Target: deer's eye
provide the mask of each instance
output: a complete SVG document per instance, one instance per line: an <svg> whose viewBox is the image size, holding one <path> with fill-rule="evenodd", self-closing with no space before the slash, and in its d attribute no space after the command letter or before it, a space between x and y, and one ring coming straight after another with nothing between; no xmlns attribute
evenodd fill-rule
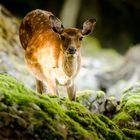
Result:
<svg viewBox="0 0 140 140"><path fill-rule="evenodd" d="M82 35L79 39L81 41L83 39Z"/></svg>
<svg viewBox="0 0 140 140"><path fill-rule="evenodd" d="M61 35L61 40L65 40L65 36L63 35Z"/></svg>

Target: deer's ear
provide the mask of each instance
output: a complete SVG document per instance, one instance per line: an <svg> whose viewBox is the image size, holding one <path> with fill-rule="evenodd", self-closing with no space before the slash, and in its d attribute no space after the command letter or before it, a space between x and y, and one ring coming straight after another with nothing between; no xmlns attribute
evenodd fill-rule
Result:
<svg viewBox="0 0 140 140"><path fill-rule="evenodd" d="M93 30L95 26L96 22L96 19L90 19L86 21L83 23L83 25L82 34L85 35L86 35L90 34Z"/></svg>
<svg viewBox="0 0 140 140"><path fill-rule="evenodd" d="M61 34L64 28L61 22L58 18L53 15L51 15L50 17L49 15L49 20L52 28L55 32L60 34L60 32Z"/></svg>

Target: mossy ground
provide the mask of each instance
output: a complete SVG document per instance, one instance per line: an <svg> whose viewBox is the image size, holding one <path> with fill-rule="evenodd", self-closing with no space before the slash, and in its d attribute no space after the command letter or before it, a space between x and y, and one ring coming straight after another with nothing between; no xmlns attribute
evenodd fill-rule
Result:
<svg viewBox="0 0 140 140"><path fill-rule="evenodd" d="M126 139L127 131L119 129L117 125L115 125L113 121L109 120L108 118L103 115L92 114L83 106L78 103L69 101L69 100L64 98L50 97L45 95L41 95L37 93L32 90L27 88L21 83L11 76L4 74L0 74L0 139L5 140L28 140L26 139L35 140L93 140L113 140L111 139L120 140ZM137 138L139 136L136 134Z"/></svg>
<svg viewBox="0 0 140 140"><path fill-rule="evenodd" d="M121 128L124 133L125 134L129 137L136 140L140 139L140 86L138 85L136 85L124 91L123 96L122 94L120 105L118 107L118 113L114 115L113 119L112 120Z"/></svg>

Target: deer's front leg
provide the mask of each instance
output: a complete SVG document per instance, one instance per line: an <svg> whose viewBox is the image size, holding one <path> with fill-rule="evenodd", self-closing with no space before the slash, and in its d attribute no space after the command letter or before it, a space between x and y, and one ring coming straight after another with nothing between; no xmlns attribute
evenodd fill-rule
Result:
<svg viewBox="0 0 140 140"><path fill-rule="evenodd" d="M75 101L76 99L76 87L73 81L72 81L70 85L67 85L67 92L68 96L71 101Z"/></svg>
<svg viewBox="0 0 140 140"><path fill-rule="evenodd" d="M56 82L56 80L51 78L47 78L48 92L52 94L50 95L54 95L59 96L58 90Z"/></svg>
<svg viewBox="0 0 140 140"><path fill-rule="evenodd" d="M44 75L43 79L45 82L46 84L47 82L47 93L52 95L56 95L59 96L58 91L56 80L53 74L53 69L48 70L48 69L45 68L47 67L43 68L42 72L43 70L43 77Z"/></svg>
<svg viewBox="0 0 140 140"><path fill-rule="evenodd" d="M43 83L44 82L37 79L36 80L36 88L37 92L42 93L40 94L47 93L51 93L53 95L58 95L58 92L56 82L51 80L47 78L47 87L48 88L46 88L46 85ZM48 90L46 89L49 88L48 89Z"/></svg>
<svg viewBox="0 0 140 140"><path fill-rule="evenodd" d="M43 82L44 81L41 81L37 79L36 80L36 88L37 92L42 93L40 94L46 93L46 88Z"/></svg>

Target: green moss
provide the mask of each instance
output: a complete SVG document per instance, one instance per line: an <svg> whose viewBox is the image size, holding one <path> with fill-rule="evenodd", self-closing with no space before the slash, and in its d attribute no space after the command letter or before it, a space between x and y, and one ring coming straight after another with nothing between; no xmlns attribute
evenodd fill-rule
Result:
<svg viewBox="0 0 140 140"><path fill-rule="evenodd" d="M25 88L25 87L22 83L18 81L14 78L13 77L6 74L1 74L0 79L0 92L5 93L9 93L7 94L12 93L14 93L12 92L19 94L19 93L22 94L22 93L25 94L31 94L29 95L33 94L31 95L36 94L36 95L38 94L34 92L30 89Z"/></svg>
<svg viewBox="0 0 140 140"><path fill-rule="evenodd" d="M126 116L130 116L135 119L137 118L138 119L140 115L139 116L140 110L140 86L133 86L135 87L131 87L125 91L124 92L122 96L121 101L119 108L120 112L126 112L124 113L128 115Z"/></svg>
<svg viewBox="0 0 140 140"><path fill-rule="evenodd" d="M122 120L126 120L127 121L132 119L132 117L125 112L121 112L117 114L113 117L112 121L113 120L116 124L117 123Z"/></svg>
<svg viewBox="0 0 140 140"><path fill-rule="evenodd" d="M105 96L105 93L102 91L97 91L97 98L100 98Z"/></svg>
<svg viewBox="0 0 140 140"><path fill-rule="evenodd" d="M140 120L140 86L136 85L136 86L131 87L124 91L123 95L122 96L120 104L118 108L118 113L114 115L112 120L121 128L123 132L128 138L133 139L140 139L140 126L139 128Z"/></svg>
<svg viewBox="0 0 140 140"><path fill-rule="evenodd" d="M134 99L140 99L140 86L139 86L135 85L137 86L131 87L125 90L121 98L121 103L122 105L126 103L128 101Z"/></svg>
<svg viewBox="0 0 140 140"><path fill-rule="evenodd" d="M56 102L52 99L47 96L45 97L40 95L29 89L26 89L22 84L12 77L1 73L0 78L0 88L1 102L4 104L1 104L1 110L5 111L5 109L4 105L7 106L7 111L10 116L12 121L7 122L8 127L13 121L15 126L15 119L12 117L16 114L21 118L27 123L27 126L31 124L32 124L33 133L38 133L39 137L41 137L49 139L54 139L56 138L61 139L66 137L65 135L71 136L73 133L73 137L83 137L81 138L88 137L92 137L92 135L85 130L86 129L81 128L79 124L68 117L65 113L62 107ZM65 124L66 126L67 131L65 132L68 134L63 134L59 129L57 126L59 121ZM1 116L1 120L6 120L7 116L5 115L6 116ZM73 127L75 131L75 135L74 136ZM17 123L19 121L16 121L16 125ZM34 137L34 135L31 136ZM42 130L43 132L40 131Z"/></svg>
<svg viewBox="0 0 140 140"><path fill-rule="evenodd" d="M8 139L12 138L17 139L42 139L53 140L51 139L62 140L70 139L79 140L103 140L107 139L108 140L115 139L120 140L126 137L119 128L110 120L106 117L102 115L96 115L91 113L82 105L78 103L69 101L68 99L62 98L52 97L41 95L37 93L30 89L28 89L21 83L14 78L8 75L4 74L0 74L0 132L0 136L3 136L4 130L11 132L5 137ZM1 138L4 139L4 137Z"/></svg>
<svg viewBox="0 0 140 140"><path fill-rule="evenodd" d="M104 97L105 95L106 94L102 91L95 91L97 92L90 90L86 90L82 91L79 91L78 94L77 100L79 103L81 99L82 101L84 97L85 99L90 100L88 99L92 96L94 96L94 99L98 99Z"/></svg>
<svg viewBox="0 0 140 140"><path fill-rule="evenodd" d="M138 130L132 130L125 128L122 129L122 130L126 136L127 135L130 139L131 138L134 140L139 140L140 138L140 131Z"/></svg>
<svg viewBox="0 0 140 140"><path fill-rule="evenodd" d="M107 139L112 139L113 138L117 140L117 139L121 139L119 140L124 139L126 138L121 131L122 130L119 130L118 126L116 126L114 122L113 122L109 119L103 115L99 115L100 120L103 122L104 122L105 126L106 126L108 131L107 135Z"/></svg>
<svg viewBox="0 0 140 140"><path fill-rule="evenodd" d="M108 136L107 139L112 140L110 139L119 140L123 140L124 138L116 131L109 130Z"/></svg>
<svg viewBox="0 0 140 140"><path fill-rule="evenodd" d="M80 126L87 130L93 135L95 139L111 139L113 136L119 140L123 139L123 137L125 137L121 131L121 129L120 131L116 125L106 117L102 115L97 115L89 113L89 112L86 108L79 104L74 102L71 102L61 99L60 103L63 107L64 108L67 115L72 119L80 124ZM117 135L119 136L116 136Z"/></svg>

